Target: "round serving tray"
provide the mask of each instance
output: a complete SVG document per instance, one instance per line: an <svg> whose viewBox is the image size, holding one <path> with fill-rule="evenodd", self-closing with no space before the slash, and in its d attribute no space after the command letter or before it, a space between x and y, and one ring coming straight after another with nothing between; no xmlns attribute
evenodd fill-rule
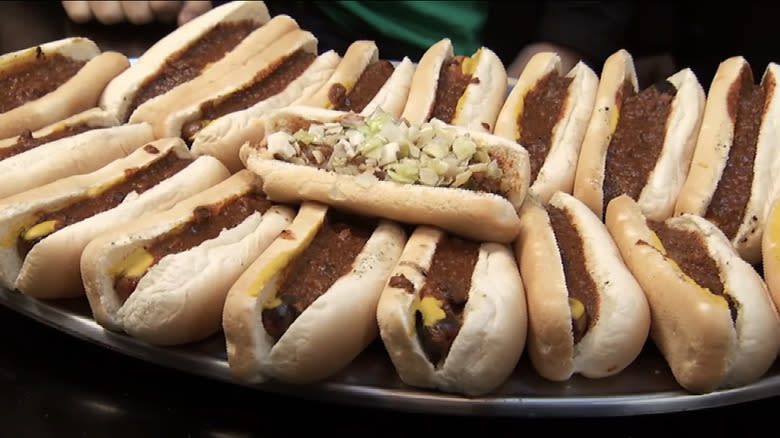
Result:
<svg viewBox="0 0 780 438"><path fill-rule="evenodd" d="M637 360L616 376L600 379L587 379L577 375L565 382L549 382L536 374L525 354L511 377L497 390L484 397L472 398L409 387L400 381L380 341L375 342L342 371L323 382L309 385L292 385L275 382L248 385L231 377L226 357L224 338L221 333L199 343L176 347L156 347L123 334L106 331L92 319L91 311L85 298L65 300L37 300L16 292L0 288L0 304L71 335L139 359L178 370L270 392L309 399L410 412L464 415L515 417L597 417L654 414L725 406L780 395L780 360L776 362L762 380L747 386L700 395L693 395L683 390L674 380L663 358L649 341Z"/></svg>

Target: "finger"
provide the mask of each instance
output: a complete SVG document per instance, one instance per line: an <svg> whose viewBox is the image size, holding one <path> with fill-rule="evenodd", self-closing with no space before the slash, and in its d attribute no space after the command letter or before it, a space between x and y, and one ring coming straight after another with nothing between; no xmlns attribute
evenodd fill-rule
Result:
<svg viewBox="0 0 780 438"><path fill-rule="evenodd" d="M178 15L178 24L181 25L212 9L212 1L185 1L184 5Z"/></svg>
<svg viewBox="0 0 780 438"><path fill-rule="evenodd" d="M123 22L125 19L124 13L121 5L119 1L92 1L94 2L89 2L92 14L101 24L110 25L117 24Z"/></svg>
<svg viewBox="0 0 780 438"><path fill-rule="evenodd" d="M89 5L87 1L61 1L62 5L68 17L75 22L80 23L86 23L92 19L92 14Z"/></svg>
<svg viewBox="0 0 780 438"><path fill-rule="evenodd" d="M121 1L120 4L122 8L124 15L129 22L136 25L146 24L153 21L155 17L153 14L148 1Z"/></svg>
<svg viewBox="0 0 780 438"><path fill-rule="evenodd" d="M181 1L148 1L150 8L156 20L163 22L175 22L178 14L185 2Z"/></svg>

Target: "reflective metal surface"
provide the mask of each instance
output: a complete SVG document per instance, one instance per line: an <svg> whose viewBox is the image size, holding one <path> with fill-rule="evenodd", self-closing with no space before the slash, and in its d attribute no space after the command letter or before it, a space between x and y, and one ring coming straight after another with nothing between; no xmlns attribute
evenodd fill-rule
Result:
<svg viewBox="0 0 780 438"><path fill-rule="evenodd" d="M700 395L692 395L681 389L674 380L663 359L650 343L630 367L614 377L590 380L576 376L566 382L550 382L538 376L524 356L511 378L495 392L481 398L471 398L408 387L400 381L380 341L374 343L343 371L324 382L311 385L289 385L276 382L248 385L231 378L226 358L224 339L221 334L192 345L163 348L149 345L125 335L106 331L93 321L86 299L42 301L30 298L16 292L0 289L0 303L16 311L73 336L148 362L185 372L287 396L409 412L502 417L594 417L640 415L695 410L731 405L780 395L780 360L761 381L741 388Z"/></svg>

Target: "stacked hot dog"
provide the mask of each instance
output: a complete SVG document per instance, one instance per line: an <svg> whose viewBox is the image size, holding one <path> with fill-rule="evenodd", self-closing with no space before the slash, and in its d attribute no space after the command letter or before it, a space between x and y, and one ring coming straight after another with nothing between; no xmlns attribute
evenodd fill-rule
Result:
<svg viewBox="0 0 780 438"><path fill-rule="evenodd" d="M0 56L0 123L0 169L6 177L0 189L0 285L40 299L86 296L98 324L157 345L192 343L216 334L225 337L230 370L238 380L302 383L324 380L346 366L372 342L382 342L399 376L407 385L475 396L494 392L512 374L526 347L535 371L549 380L564 381L576 374L595 379L617 374L632 364L648 341L656 344L681 387L696 393L749 384L761 378L780 353L780 258L779 153L774 149L777 66L771 63L758 86L743 57L723 61L707 95L689 68L643 90L638 89L632 56L622 49L605 61L600 78L582 62L566 73L554 52L534 56L507 96L507 77L499 58L486 46L469 56L456 56L448 38L433 44L420 60L385 61L372 41L355 41L344 54L317 51L317 39L286 15L270 17L262 2L231 2L213 9L163 38L134 63L78 37Z"/></svg>

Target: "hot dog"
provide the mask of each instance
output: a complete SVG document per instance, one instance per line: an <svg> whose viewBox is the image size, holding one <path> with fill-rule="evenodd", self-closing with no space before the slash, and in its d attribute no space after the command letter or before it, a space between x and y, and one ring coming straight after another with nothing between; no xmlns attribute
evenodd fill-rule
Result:
<svg viewBox="0 0 780 438"><path fill-rule="evenodd" d="M624 50L618 50L605 61L598 88L594 108L581 148L574 181L573 194L601 218L609 200L624 193L636 199L645 214L654 219L661 220L673 214L675 203L688 171L702 118L705 100L704 91L691 69L683 69L663 81L639 91L632 56Z"/></svg>
<svg viewBox="0 0 780 438"><path fill-rule="evenodd" d="M527 193L529 168L527 151L515 142L479 131L472 131L436 120L413 126L380 112L366 118L349 112L303 107L289 107L270 114L264 118L264 139L241 146L241 157L246 167L263 177L263 189L273 199L283 202L314 200L362 214L379 216L407 223L432 225L477 240L510 242L517 236L519 221L517 211Z"/></svg>
<svg viewBox="0 0 780 438"><path fill-rule="evenodd" d="M129 60L122 54L115 52L102 52L93 41L80 37L72 37L42 44L38 46L5 54L0 57L0 124L0 138L13 137L27 130L34 131L78 113L97 106L99 97L110 80L129 67Z"/></svg>
<svg viewBox="0 0 780 438"><path fill-rule="evenodd" d="M270 379L293 383L305 383L323 379L342 369L378 337L376 313L377 302L389 275L400 255L406 241L406 234L398 224L389 221L355 216L332 210L323 204L304 202L292 223L241 276L230 289L224 307L223 326L231 375L243 381L255 382Z"/></svg>
<svg viewBox="0 0 780 438"><path fill-rule="evenodd" d="M239 62L262 49L250 36L256 37L256 31L271 19L263 1L232 1L216 7L178 27L146 50L133 65L109 83L100 97L100 106L112 113L122 122L126 122L134 110L144 102L196 77L204 70L225 59L227 53L232 55L225 62Z"/></svg>
<svg viewBox="0 0 780 438"><path fill-rule="evenodd" d="M754 84L752 69L743 57L736 56L721 62L710 86L704 118L687 178L681 190L675 208L675 214L689 213L702 216L718 225L744 259L751 263L757 263L761 257L761 238L767 212L770 194L780 175L780 156L775 145L780 134L774 121L780 113L780 103L775 90L780 72L778 64L769 63L759 85Z"/></svg>
<svg viewBox="0 0 780 438"><path fill-rule="evenodd" d="M568 73L562 72L560 58L556 53L544 52L533 56L513 87L497 118L494 134L516 141L528 150L531 167L531 183L528 194L534 196L546 203L555 191L572 192L580 149L593 108L598 81L598 77L591 68L581 62L574 66Z"/></svg>
<svg viewBox="0 0 780 438"><path fill-rule="evenodd" d="M129 122L146 122L152 124L156 136L181 136L188 139L199 129L201 120L210 120L229 112L244 109L263 99L283 90L291 80L300 75L316 58L317 40L311 33L298 29L296 21L280 14L256 31L254 40L255 53L236 64L229 58L212 66L191 80L141 104L130 116ZM292 74L278 74L277 71L288 71ZM190 122L194 122L188 131L184 130Z"/></svg>
<svg viewBox="0 0 780 438"><path fill-rule="evenodd" d="M292 220L294 212L290 207L271 204L258 189L256 176L245 170L205 190L181 201L170 209L131 222L102 234L87 245L81 259L81 271L89 303L96 321L107 329L125 332L148 343L160 345L174 345L198 341L218 331L222 320L222 310L227 292L239 276Z"/></svg>
<svg viewBox="0 0 780 438"><path fill-rule="evenodd" d="M775 200L769 205L764 231L762 234L762 263L764 279L770 292L776 308L780 311L780 198L776 195L771 199Z"/></svg>
<svg viewBox="0 0 780 438"><path fill-rule="evenodd" d="M335 69L322 70L319 75L304 74L287 86L285 92L261 102L246 110L230 113L216 120L195 135L192 145L192 151L197 154L208 153L221 159L231 170L244 167L239 155L240 145L253 138L263 137L262 124L258 119L270 111L289 105L304 105L358 112L368 116L379 108L395 116L400 116L407 97L414 66L407 56L395 66L390 62L378 59L378 48L374 42L358 40L351 44L341 60L334 51L326 52L317 59L325 59L327 66ZM312 83L313 91L309 88L308 83Z"/></svg>
<svg viewBox="0 0 780 438"><path fill-rule="evenodd" d="M408 97L402 116L413 124L419 124L435 118L451 124L465 127L474 130L493 132L496 119L506 96L508 82L504 65L495 53L486 47L481 47L472 56L454 55L452 42L449 38L444 38L431 46L421 57L412 80Z"/></svg>
<svg viewBox="0 0 780 438"><path fill-rule="evenodd" d="M559 191L553 195L546 206L530 196L522 209L520 235L515 245L515 250L526 293L529 323L528 334L528 351L533 366L542 377L556 381L563 381L578 373L589 378L602 378L619 373L638 357L647 339L650 325L650 314L648 304L641 287L621 258L620 253L604 224L586 205L571 195Z"/></svg>
<svg viewBox="0 0 780 438"><path fill-rule="evenodd" d="M227 177L229 173L219 161L210 157L193 158L182 141L176 137L154 141L136 150L128 156L114 161L91 173L68 177L0 200L0 281L2 286L38 298L60 298L84 295L79 267L81 253L89 241L100 233L139 216L168 208L178 200L202 190Z"/></svg>
<svg viewBox="0 0 780 438"><path fill-rule="evenodd" d="M413 232L381 295L377 309L377 317L382 341L402 381L409 385L475 396L489 393L501 385L513 371L525 347L527 324L526 302L522 282L512 250L507 245L466 240L432 227L419 226Z"/></svg>
<svg viewBox="0 0 780 438"><path fill-rule="evenodd" d="M0 172L3 176L3 184L0 184L0 198L19 193L70 176L92 172L113 161L126 156L138 148L153 140L153 133L150 125L144 123L99 127L73 135L53 140L16 154L11 155L11 149L22 149L29 145L27 132L11 139L2 141L15 144L8 149L8 156L0 161ZM84 112L36 132L32 136L32 144L37 139L47 139L47 133L62 132L62 126L80 126L95 118L110 122L114 117L98 110Z"/></svg>
<svg viewBox="0 0 780 438"><path fill-rule="evenodd" d="M724 234L712 223L697 215L684 214L661 221L648 220L632 198L621 196L612 200L607 208L606 225L617 244L626 263L642 286L649 303L652 317L651 336L666 360L677 382L691 392L702 393L718 389L742 386L756 381L771 367L780 351L780 320L765 285L758 272L740 257Z"/></svg>

